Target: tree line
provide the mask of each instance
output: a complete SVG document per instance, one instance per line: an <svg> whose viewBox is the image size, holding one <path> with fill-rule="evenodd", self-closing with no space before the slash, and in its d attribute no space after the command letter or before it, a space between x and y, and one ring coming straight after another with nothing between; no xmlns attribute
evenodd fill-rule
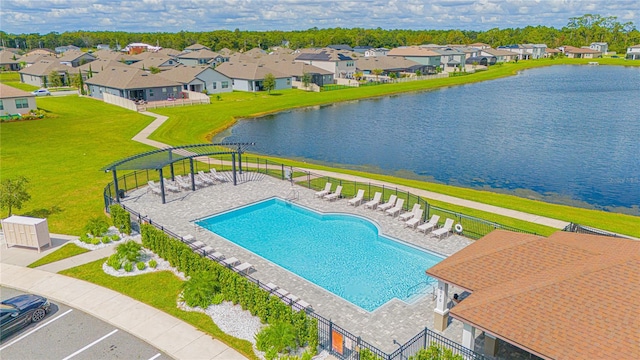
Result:
<svg viewBox="0 0 640 360"><path fill-rule="evenodd" d="M477 42L487 43L493 47L505 45L529 43L542 43L552 48L567 45L578 47L587 46L593 42L605 42L609 44L609 50L624 54L627 47L640 43L640 33L632 22L621 23L615 16L604 17L599 15L586 14L579 17L571 17L566 25L560 29L544 26L529 26L522 28L496 28L485 31L459 30L423 30L344 28L311 29L295 31L263 31L219 30L198 32L182 31L176 33L158 32L148 32L134 33L115 31L74 31L61 33L53 32L42 35L37 33L27 34L10 34L0 31L0 38L5 46L23 49L46 48L53 49L58 46L73 45L84 48L91 48L101 44L107 44L113 49L123 47L132 42L141 42L179 50L198 42L216 51L225 48L238 51L248 50L257 47L265 50L275 46L284 46L292 49L324 46L338 44L392 48L402 46L428 44L469 44Z"/></svg>

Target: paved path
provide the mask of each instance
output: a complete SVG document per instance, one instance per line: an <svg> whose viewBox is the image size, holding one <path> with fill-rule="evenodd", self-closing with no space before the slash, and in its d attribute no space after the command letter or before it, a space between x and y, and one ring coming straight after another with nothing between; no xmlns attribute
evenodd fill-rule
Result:
<svg viewBox="0 0 640 360"><path fill-rule="evenodd" d="M496 214L526 221L533 223L547 226L558 229L564 229L569 223L564 221L504 208L442 194L425 190L408 187L392 183L378 181L377 184L392 187L396 187L401 190L410 192L419 196L452 204ZM143 114L155 117L157 119L139 133L133 137L133 140L152 146L159 148L166 148L171 146L147 138L166 121L168 117L148 112L143 112ZM314 169L302 169L317 174L361 182L370 182L370 179L362 177L333 172Z"/></svg>
<svg viewBox="0 0 640 360"><path fill-rule="evenodd" d="M14 246L7 249L5 244L0 244L2 256L0 266L0 286L11 288L30 293L34 293L48 298L54 302L59 302L76 308L132 334L176 359L240 360L246 357L227 345L181 320L143 303L119 293L85 281L58 274L56 272L107 257L115 251L115 245L85 253L32 269L25 266L56 249L68 241L78 237L50 234L55 239L53 248L39 253L34 249Z"/></svg>

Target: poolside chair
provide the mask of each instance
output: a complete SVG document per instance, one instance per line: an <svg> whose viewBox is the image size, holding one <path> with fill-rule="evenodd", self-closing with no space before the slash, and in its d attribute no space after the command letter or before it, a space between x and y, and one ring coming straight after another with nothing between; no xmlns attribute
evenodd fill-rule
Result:
<svg viewBox="0 0 640 360"><path fill-rule="evenodd" d="M175 192L180 192L180 188L176 185L175 186L174 182L168 179L165 179L164 182L164 186L168 191Z"/></svg>
<svg viewBox="0 0 640 360"><path fill-rule="evenodd" d="M197 175L199 180L208 185L214 185L215 183L215 181L205 173L203 172L205 171L199 171Z"/></svg>
<svg viewBox="0 0 640 360"><path fill-rule="evenodd" d="M315 197L323 198L326 195L330 193L332 185L330 182L327 182L324 189L315 193Z"/></svg>
<svg viewBox="0 0 640 360"><path fill-rule="evenodd" d="M199 249L203 247L205 247L206 243L205 245L202 241L195 241L188 243L189 247L194 251Z"/></svg>
<svg viewBox="0 0 640 360"><path fill-rule="evenodd" d="M284 301L288 304L293 304L297 302L300 298L297 296L293 294L289 293L283 300Z"/></svg>
<svg viewBox="0 0 640 360"><path fill-rule="evenodd" d="M416 203L413 207L411 211L412 212L407 212L403 214L399 215L399 220L404 221L406 221L412 218L416 215L417 211L420 210L420 205Z"/></svg>
<svg viewBox="0 0 640 360"><path fill-rule="evenodd" d="M240 274L244 273L248 274L251 270L255 270L255 269L252 264L248 263L249 262L245 262L241 264L233 267L233 270Z"/></svg>
<svg viewBox="0 0 640 360"><path fill-rule="evenodd" d="M157 184L153 181L148 181L148 186L149 184L148 191L151 191L153 194L160 195L162 194L162 192L158 184Z"/></svg>
<svg viewBox="0 0 640 360"><path fill-rule="evenodd" d="M394 207L395 204L397 200L397 196L395 195L391 195L387 203L382 204L377 206L377 209L384 212L385 211L393 207Z"/></svg>
<svg viewBox="0 0 640 360"><path fill-rule="evenodd" d="M335 192L324 196L324 199L331 201L335 200L339 198L341 194L342 186L338 185Z"/></svg>
<svg viewBox="0 0 640 360"><path fill-rule="evenodd" d="M225 265L234 267L235 266L241 262L237 259L238 258L232 257L227 259L222 260L222 261Z"/></svg>
<svg viewBox="0 0 640 360"><path fill-rule="evenodd" d="M179 187L184 189L187 190L191 189L191 187L190 182L189 182L184 179L179 175L177 175L176 177L175 175L175 180Z"/></svg>
<svg viewBox="0 0 640 360"><path fill-rule="evenodd" d="M303 300L299 300L294 304L293 309L297 311L302 310L313 310L312 306L310 304Z"/></svg>
<svg viewBox="0 0 640 360"><path fill-rule="evenodd" d="M353 205L354 207L359 205L362 203L364 196L364 192L366 192L362 189L359 189L357 195L353 198L349 200L347 205Z"/></svg>
<svg viewBox="0 0 640 360"><path fill-rule="evenodd" d="M414 216L407 221L405 223L405 227L410 227L414 229L416 228L416 227L420 222L422 218L423 213L423 209L418 209L418 210L414 215Z"/></svg>
<svg viewBox="0 0 640 360"><path fill-rule="evenodd" d="M443 236L448 234L451 230L453 226L454 222L454 220L449 218L447 218L443 227L435 230L431 232L431 235L434 236L438 237L438 239L440 239L442 235Z"/></svg>
<svg viewBox="0 0 640 360"><path fill-rule="evenodd" d="M228 180L223 176L218 174L215 168L211 168L210 171L210 173L213 179L221 182L225 182Z"/></svg>
<svg viewBox="0 0 640 360"><path fill-rule="evenodd" d="M439 215L432 215L431 219L427 222L417 227L417 230L425 233L425 235L430 231L436 228L440 217Z"/></svg>
<svg viewBox="0 0 640 360"><path fill-rule="evenodd" d="M279 286L275 284L271 283L268 283L264 285L267 291L269 291L271 293L280 288L279 287Z"/></svg>
<svg viewBox="0 0 640 360"><path fill-rule="evenodd" d="M221 261L225 258L223 254L219 252L214 250L214 252L206 254L206 257L214 261Z"/></svg>
<svg viewBox="0 0 640 360"><path fill-rule="evenodd" d="M289 293L288 291L282 288L278 288L274 293L275 294L281 298L281 299L286 297Z"/></svg>
<svg viewBox="0 0 640 360"><path fill-rule="evenodd" d="M382 194L381 192L376 192L373 198L373 199L366 203L364 205L365 208L375 209L380 203L381 198Z"/></svg>
<svg viewBox="0 0 640 360"><path fill-rule="evenodd" d="M398 215L402 209L404 204L405 199L404 199L401 198L397 200L395 205L393 208L386 210L386 214L387 214L394 217Z"/></svg>

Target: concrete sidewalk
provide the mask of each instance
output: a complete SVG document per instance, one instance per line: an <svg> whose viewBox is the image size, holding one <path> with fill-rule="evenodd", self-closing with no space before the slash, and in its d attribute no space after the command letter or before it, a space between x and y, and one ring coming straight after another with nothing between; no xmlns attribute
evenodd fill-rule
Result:
<svg viewBox="0 0 640 360"><path fill-rule="evenodd" d="M61 302L94 316L136 336L176 359L192 359L227 360L246 359L243 355L211 336L198 330L191 325L150 306L116 292L88 282L45 271L2 263L0 267L0 285L22 291L41 295L55 302Z"/></svg>

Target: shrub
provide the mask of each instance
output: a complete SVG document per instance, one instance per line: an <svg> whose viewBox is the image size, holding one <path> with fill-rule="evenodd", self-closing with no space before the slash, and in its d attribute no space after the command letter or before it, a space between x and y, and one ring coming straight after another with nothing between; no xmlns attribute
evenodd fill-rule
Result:
<svg viewBox="0 0 640 360"><path fill-rule="evenodd" d="M86 234L81 235L79 239L82 242L89 244L91 243L91 239L88 234L84 233Z"/></svg>
<svg viewBox="0 0 640 360"><path fill-rule="evenodd" d="M276 353L281 353L297 347L295 331L292 325L284 322L279 322L263 328L255 337L256 341L256 346L260 351L269 352L269 350L274 349Z"/></svg>
<svg viewBox="0 0 640 360"><path fill-rule="evenodd" d="M419 350L415 355L409 357L409 360L462 360L465 358L459 354L454 355L452 349L444 347L434 342L430 346L429 348Z"/></svg>
<svg viewBox="0 0 640 360"><path fill-rule="evenodd" d="M130 262L125 262L124 266L124 270L127 272L131 272L133 269L134 263Z"/></svg>
<svg viewBox="0 0 640 360"><path fill-rule="evenodd" d="M120 259L117 255L118 254L113 254L108 258L107 263L107 265L115 269L116 270L118 270L122 267L122 263Z"/></svg>
<svg viewBox="0 0 640 360"><path fill-rule="evenodd" d="M142 245L132 240L129 240L117 246L116 253L123 261L134 262L138 261L140 257L140 250L142 249Z"/></svg>
<svg viewBox="0 0 640 360"><path fill-rule="evenodd" d="M211 303L213 305L217 305L221 304L224 300L224 295L220 293L213 295L213 297Z"/></svg>
<svg viewBox="0 0 640 360"><path fill-rule="evenodd" d="M183 297L187 305L192 307L197 306L203 308L207 308L212 303L214 295L220 292L220 287L218 282L213 273L202 271L192 275L190 279L185 282L183 288Z"/></svg>
<svg viewBox="0 0 640 360"><path fill-rule="evenodd" d="M143 270L147 267L146 266L144 262L138 262L136 265L137 269L139 270Z"/></svg>
<svg viewBox="0 0 640 360"><path fill-rule="evenodd" d="M121 233L127 234L131 234L131 221L129 213L120 206L116 204L109 206L109 212L110 212L113 224Z"/></svg>
<svg viewBox="0 0 640 360"><path fill-rule="evenodd" d="M86 232L95 237L101 236L107 232L109 226L106 220L102 217L94 217L88 221L85 227Z"/></svg>
<svg viewBox="0 0 640 360"><path fill-rule="evenodd" d="M153 259L149 261L149 267L154 268L158 267L157 266L157 261L154 259Z"/></svg>
<svg viewBox="0 0 640 360"><path fill-rule="evenodd" d="M107 244L107 243L111 242L111 238L108 236L104 236L106 237L101 238L101 242L105 244Z"/></svg>
<svg viewBox="0 0 640 360"><path fill-rule="evenodd" d="M116 234L114 234L110 236L110 240L113 241L118 241L120 240L120 236Z"/></svg>
<svg viewBox="0 0 640 360"><path fill-rule="evenodd" d="M91 244L95 245L99 245L101 243L101 239L103 238L97 237L91 239Z"/></svg>

